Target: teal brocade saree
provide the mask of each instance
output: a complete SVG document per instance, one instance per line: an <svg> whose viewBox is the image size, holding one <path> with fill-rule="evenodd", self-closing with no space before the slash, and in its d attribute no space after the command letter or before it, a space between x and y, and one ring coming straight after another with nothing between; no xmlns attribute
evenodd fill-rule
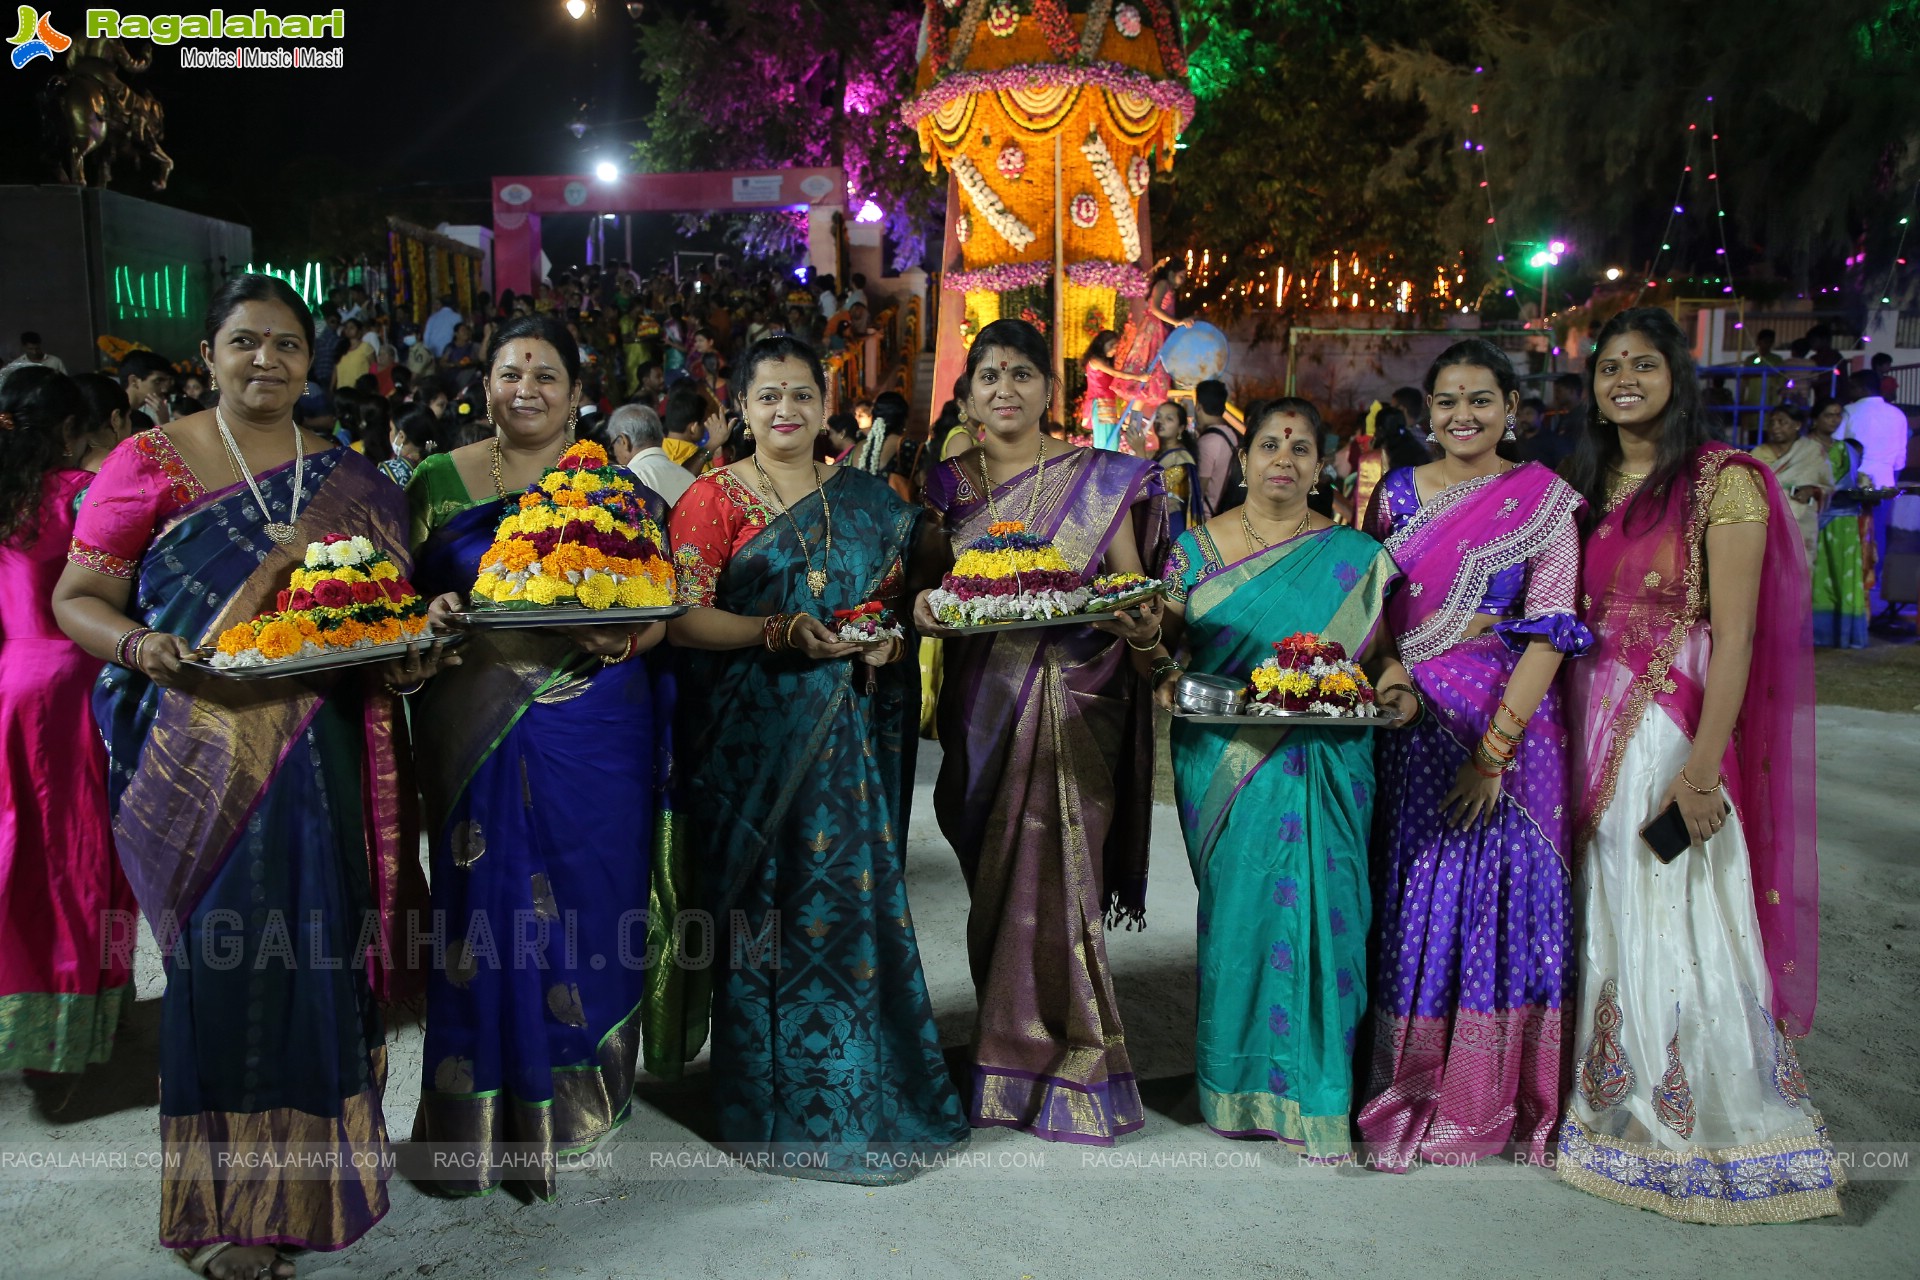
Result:
<svg viewBox="0 0 1920 1280"><path fill-rule="evenodd" d="M1199 726L1175 721L1171 745L1178 810L1199 893L1197 932L1199 986L1196 1067L1202 1111L1210 1127L1229 1136L1267 1136L1305 1146L1308 1159L1338 1160L1350 1153L1351 1060L1355 1031L1366 1005L1367 857L1374 775L1372 732L1343 729ZM1277 641L1303 630L1339 643L1357 659L1380 623L1386 587L1397 571L1377 541L1339 526L1299 537L1228 566L1205 530L1184 533L1176 544L1165 575L1173 600L1185 602L1190 670L1245 679Z"/></svg>

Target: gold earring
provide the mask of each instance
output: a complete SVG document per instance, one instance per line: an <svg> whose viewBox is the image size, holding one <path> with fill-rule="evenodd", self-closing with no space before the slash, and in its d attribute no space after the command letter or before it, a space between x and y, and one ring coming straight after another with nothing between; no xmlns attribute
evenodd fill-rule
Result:
<svg viewBox="0 0 1920 1280"><path fill-rule="evenodd" d="M574 406L570 411L569 417L566 426L567 437L570 442L575 439L578 417L578 407Z"/></svg>
<svg viewBox="0 0 1920 1280"><path fill-rule="evenodd" d="M208 377L208 390L211 392L218 390L218 386L217 377L210 371Z"/></svg>

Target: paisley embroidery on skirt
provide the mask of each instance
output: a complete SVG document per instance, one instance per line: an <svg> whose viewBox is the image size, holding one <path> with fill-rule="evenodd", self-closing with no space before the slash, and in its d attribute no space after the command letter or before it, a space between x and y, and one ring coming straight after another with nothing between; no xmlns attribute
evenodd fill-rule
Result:
<svg viewBox="0 0 1920 1280"><path fill-rule="evenodd" d="M1603 982L1594 1010L1595 1031L1580 1066L1580 1088L1584 1099L1593 1111L1604 1111L1619 1104L1634 1089L1635 1073L1620 1043L1619 1032L1623 1019L1617 999L1617 982L1610 978Z"/></svg>
<svg viewBox="0 0 1920 1280"><path fill-rule="evenodd" d="M1790 1040L1776 1031L1773 1084L1780 1097L1790 1105L1798 1107L1809 1095L1805 1078Z"/></svg>
<svg viewBox="0 0 1920 1280"><path fill-rule="evenodd" d="M1690 1138L1695 1126L1695 1117L1692 1092L1680 1056L1677 1029L1667 1048L1666 1069L1659 1086L1654 1093L1654 1101L1657 1113L1664 1124L1684 1138Z"/></svg>

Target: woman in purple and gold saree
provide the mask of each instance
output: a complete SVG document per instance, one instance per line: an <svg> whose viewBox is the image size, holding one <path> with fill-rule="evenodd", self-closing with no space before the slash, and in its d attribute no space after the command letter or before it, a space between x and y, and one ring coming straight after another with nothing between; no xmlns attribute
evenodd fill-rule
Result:
<svg viewBox="0 0 1920 1280"><path fill-rule="evenodd" d="M1566 745L1562 702L1553 685L1563 657L1584 654L1593 640L1574 614L1579 573L1578 494L1538 463L1513 467L1495 453L1506 417L1517 409L1518 385L1505 355L1484 342L1468 339L1445 352L1428 373L1427 390L1442 458L1388 473L1372 499L1365 530L1382 540L1404 575L1386 604L1391 639L1428 712L1409 731L1379 738L1380 784L1373 841L1376 934L1372 1067L1357 1125L1377 1168L1403 1172L1417 1157L1450 1161L1495 1155L1510 1140L1536 1161L1544 1159L1558 1118L1563 1006L1571 923Z"/></svg>
<svg viewBox="0 0 1920 1280"><path fill-rule="evenodd" d="M112 452L84 498L55 606L65 631L109 661L95 689L94 712L107 744L109 800L118 855L162 949L167 978L159 1040L163 1244L189 1254L204 1275L292 1275L268 1246L339 1250L363 1235L387 1210L387 1134L381 1106L386 1060L380 1004L411 996L402 917L424 905L398 703L369 669L250 683L197 677L179 666L187 650L272 607L310 543L339 532L362 536L406 567L405 505L394 485L356 453L299 435L287 415L307 364L298 298L282 283L241 276L217 298L216 372L226 386L218 435L210 412L130 437ZM221 447L230 420L247 443Z"/></svg>
<svg viewBox="0 0 1920 1280"><path fill-rule="evenodd" d="M1143 924L1152 786L1152 707L1128 666L1120 636L1152 637L1158 630L1158 602L1144 619L946 639L938 725L944 755L934 798L939 825L959 857L972 894L968 950L980 1005L969 1108L972 1124L1013 1126L1050 1140L1105 1144L1143 1124L1141 1107L1106 958L1107 924ZM1162 563L1165 539L1164 498L1156 465L1103 450L1074 450L1052 457L1038 426L1047 403L1046 347L1036 331L1019 321L998 321L984 329L968 353L972 417L988 424L989 444L941 464L930 475L926 500L958 547L983 536L1004 511L1048 539L1084 577ZM938 631L922 593L916 614L923 628Z"/></svg>
<svg viewBox="0 0 1920 1280"><path fill-rule="evenodd" d="M480 629L470 634L460 667L435 678L414 705L436 924L444 927L445 960L429 979L423 1089L412 1136L463 1156L436 1185L449 1194L488 1194L507 1181L551 1200L563 1157L587 1150L628 1117L647 1011L660 1008L677 966L647 963L662 913L649 900L655 850L670 847L668 677L636 654L644 639L610 627L561 631ZM570 457L570 410L579 395L579 353L566 329L538 316L503 325L486 356L488 411L500 435L423 461L408 487L418 545L415 584L426 597L468 596L508 505L565 456L570 466L605 461L597 446ZM663 543L664 503L637 483L641 535ZM654 1025L649 1047L677 1060L683 1028ZM657 622L643 641L657 643L664 630Z"/></svg>

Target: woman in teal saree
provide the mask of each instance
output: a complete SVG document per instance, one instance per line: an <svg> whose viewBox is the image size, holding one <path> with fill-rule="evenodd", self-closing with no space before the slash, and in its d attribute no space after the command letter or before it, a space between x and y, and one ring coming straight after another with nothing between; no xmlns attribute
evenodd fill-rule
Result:
<svg viewBox="0 0 1920 1280"><path fill-rule="evenodd" d="M820 433L825 380L816 354L793 338L758 342L741 363L735 384L757 453L699 479L674 508L670 531L686 614L669 625L675 644L687 652L682 687L683 766L690 780L688 829L715 926L713 1088L720 1142L750 1164L783 1175L882 1185L910 1176L965 1139L969 1130L939 1045L904 884L904 851L917 721L918 674L902 638L868 650L839 639L832 615L878 601L898 611L918 515L877 478L855 468L814 466L811 441Z"/></svg>
<svg viewBox="0 0 1920 1280"><path fill-rule="evenodd" d="M1171 745L1178 812L1199 892L1197 1076L1202 1113L1210 1127L1229 1137L1265 1136L1304 1146L1307 1159L1332 1161L1348 1158L1354 1034L1366 1006L1367 860L1374 772L1371 734L1357 730L1193 725L1174 720ZM1250 487L1247 504L1179 537L1163 574L1168 590L1167 644L1189 646L1189 670L1244 680L1278 640L1303 631L1337 643L1366 666L1395 566L1373 538L1309 513L1305 502L1319 465L1320 421L1306 401L1282 399L1254 415L1243 459ZM1397 662L1377 673L1383 706L1409 714L1416 705ZM1165 706L1181 670L1163 648L1140 659Z"/></svg>

